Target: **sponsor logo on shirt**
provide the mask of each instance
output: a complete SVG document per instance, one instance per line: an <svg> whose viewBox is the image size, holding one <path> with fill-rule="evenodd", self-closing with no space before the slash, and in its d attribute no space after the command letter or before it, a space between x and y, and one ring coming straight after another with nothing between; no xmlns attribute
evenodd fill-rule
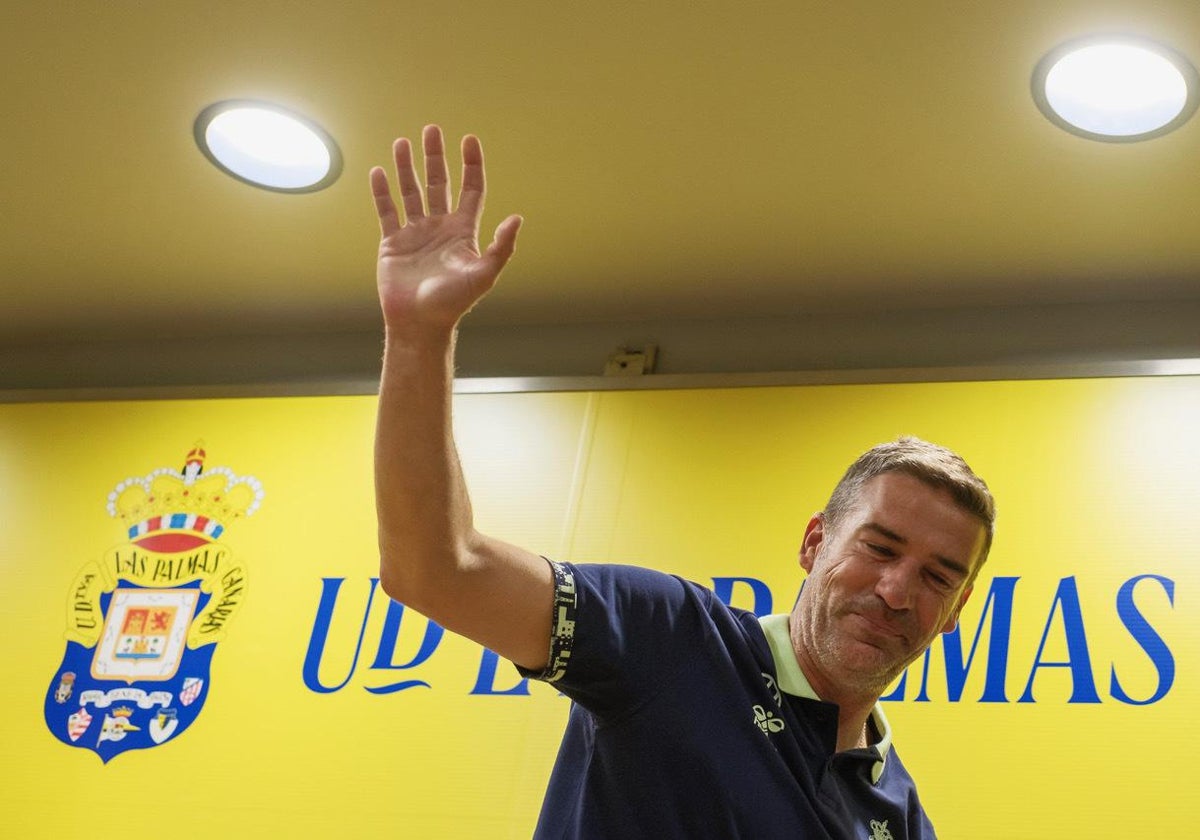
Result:
<svg viewBox="0 0 1200 840"><path fill-rule="evenodd" d="M764 734L768 735L782 730L786 727L784 721L776 717L773 712L765 710L763 706L759 705L753 706L754 720Z"/></svg>
<svg viewBox="0 0 1200 840"><path fill-rule="evenodd" d="M776 717L774 713L765 709L763 705L753 705L752 710L755 723L766 736L784 729L785 725L784 721ZM777 707L782 707L782 697L773 676L765 672L761 672L765 683Z"/></svg>
<svg viewBox="0 0 1200 840"><path fill-rule="evenodd" d="M888 827L888 820L883 821L871 820L870 825L871 833L868 840L893 840L893 836Z"/></svg>

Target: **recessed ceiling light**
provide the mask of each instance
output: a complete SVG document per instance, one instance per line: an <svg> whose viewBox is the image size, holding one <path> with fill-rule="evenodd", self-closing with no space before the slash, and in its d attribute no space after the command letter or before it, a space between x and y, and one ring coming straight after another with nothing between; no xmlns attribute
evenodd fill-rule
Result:
<svg viewBox="0 0 1200 840"><path fill-rule="evenodd" d="M1196 70L1186 58L1167 47L1145 40L1126 37L1093 37L1064 44L1053 50L1040 61L1033 75L1032 88L1034 99L1045 116L1065 130L1087 138L1111 142L1130 142L1159 136L1175 129L1189 118L1200 103Z"/></svg>
<svg viewBox="0 0 1200 840"><path fill-rule="evenodd" d="M342 165L340 151L331 136L319 126L304 117L281 107L267 103L243 100L228 100L208 106L198 116L194 125L194 137L200 149L213 164L239 180L265 189L283 192L310 192L322 189L333 183L340 174Z"/></svg>

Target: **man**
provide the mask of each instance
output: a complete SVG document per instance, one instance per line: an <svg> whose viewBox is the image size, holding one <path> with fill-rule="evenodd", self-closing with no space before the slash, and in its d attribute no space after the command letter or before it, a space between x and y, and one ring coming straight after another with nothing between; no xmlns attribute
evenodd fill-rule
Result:
<svg viewBox="0 0 1200 840"><path fill-rule="evenodd" d="M824 510L807 524L799 559L808 576L792 614L763 618L722 605L707 589L658 572L628 567L555 563L476 531L451 431L450 405L455 332L459 319L491 289L514 249L521 218L509 215L482 252L476 242L485 189L482 151L475 137L464 138L461 195L453 209L442 132L432 125L423 132L425 187L418 180L410 141L398 139L393 147L403 220L382 168L370 173L382 233L377 280L386 333L376 444L376 481L382 584L387 594L513 661L523 673L547 680L575 701L536 832L538 837L655 838L913 838L934 836L910 778L891 746L891 730L877 702L885 687L941 633L952 630L990 547L994 506L985 484L952 452L912 438L874 448L851 466Z"/></svg>

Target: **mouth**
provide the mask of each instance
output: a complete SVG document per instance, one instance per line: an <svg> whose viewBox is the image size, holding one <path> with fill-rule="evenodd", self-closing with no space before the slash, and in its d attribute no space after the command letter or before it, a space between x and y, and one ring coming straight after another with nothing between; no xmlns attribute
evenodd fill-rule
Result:
<svg viewBox="0 0 1200 840"><path fill-rule="evenodd" d="M904 634L891 624L881 621L861 612L851 612L851 616L856 619L859 626L865 630L868 636L872 636L880 639L903 642L905 638Z"/></svg>

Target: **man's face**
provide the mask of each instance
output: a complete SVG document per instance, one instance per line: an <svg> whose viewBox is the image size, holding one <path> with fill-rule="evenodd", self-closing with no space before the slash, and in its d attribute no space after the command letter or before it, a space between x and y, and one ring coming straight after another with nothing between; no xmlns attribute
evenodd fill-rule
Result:
<svg viewBox="0 0 1200 840"><path fill-rule="evenodd" d="M808 675L819 695L832 694L831 688L880 694L904 668L924 651L937 635L955 628L959 611L970 593L970 582L984 544L984 524L956 504L948 494L904 473L888 472L869 480L864 486L858 500L831 532L820 513L810 520L801 551L800 562L808 574L791 627L815 673Z"/></svg>

